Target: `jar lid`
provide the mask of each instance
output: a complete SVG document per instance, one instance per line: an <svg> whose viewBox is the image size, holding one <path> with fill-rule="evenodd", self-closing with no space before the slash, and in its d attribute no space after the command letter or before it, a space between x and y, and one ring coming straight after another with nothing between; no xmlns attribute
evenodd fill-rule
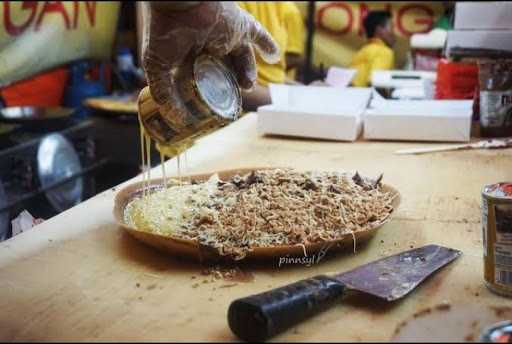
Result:
<svg viewBox="0 0 512 344"><path fill-rule="evenodd" d="M499 343L512 342L512 322L508 320L496 324L489 327L483 330L480 337L480 342L486 342Z"/></svg>
<svg viewBox="0 0 512 344"><path fill-rule="evenodd" d="M491 196L501 198L501 197L508 198L512 198L512 183L504 182L500 183L498 183L490 185L485 186L484 191L487 194Z"/></svg>
<svg viewBox="0 0 512 344"><path fill-rule="evenodd" d="M200 97L217 116L231 120L236 120L241 110L241 93L238 84L234 75L223 63L209 55L201 55L194 61L194 73L195 83Z"/></svg>

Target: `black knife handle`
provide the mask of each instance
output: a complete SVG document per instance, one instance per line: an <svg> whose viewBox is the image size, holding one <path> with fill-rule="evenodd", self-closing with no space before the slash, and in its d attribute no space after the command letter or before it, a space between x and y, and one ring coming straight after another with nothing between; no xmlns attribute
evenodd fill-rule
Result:
<svg viewBox="0 0 512 344"><path fill-rule="evenodd" d="M340 282L327 276L320 275L255 295L235 300L231 304L228 311L228 320L231 331L241 339L248 341L262 341L279 333L326 308L344 294L345 286Z"/></svg>

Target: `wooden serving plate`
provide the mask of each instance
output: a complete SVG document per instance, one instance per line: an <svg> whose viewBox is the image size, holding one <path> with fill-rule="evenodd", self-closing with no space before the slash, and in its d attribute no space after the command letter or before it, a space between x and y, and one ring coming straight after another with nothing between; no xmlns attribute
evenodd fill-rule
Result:
<svg viewBox="0 0 512 344"><path fill-rule="evenodd" d="M133 237L153 247L176 256L189 258L199 261L207 261L224 260L233 261L233 257L221 256L215 248L203 245L194 241L147 232L128 226L124 221L124 210L131 200L141 195L143 191L143 182L137 182L122 189L117 193L113 212L116 222ZM377 230L390 220L393 212L386 221L367 230L355 232L354 235L347 234L335 241L304 245L308 256L329 246L329 250L354 249L354 237L357 244L364 243L374 236ZM295 257L304 256L304 247L296 245L291 246L257 247L245 255L244 260L260 260L277 259L281 257ZM213 174L217 173L220 179L227 179L238 174L242 176L256 170L263 170L271 168L246 168L240 169L226 170L203 174L182 176L186 179L190 178L197 181L207 181ZM394 188L384 184L383 189L397 195L393 201L394 213L400 204L400 193ZM156 190L162 186L163 178L151 180L148 188Z"/></svg>

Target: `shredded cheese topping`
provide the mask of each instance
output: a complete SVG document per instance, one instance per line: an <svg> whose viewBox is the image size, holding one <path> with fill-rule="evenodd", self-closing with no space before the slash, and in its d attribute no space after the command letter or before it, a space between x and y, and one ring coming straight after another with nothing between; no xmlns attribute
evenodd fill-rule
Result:
<svg viewBox="0 0 512 344"><path fill-rule="evenodd" d="M230 256L236 260L244 258L248 252L257 247L271 247L287 245L304 245L336 240L347 234L370 229L387 221L393 210L392 203L395 195L382 189L380 180L374 181L360 177L358 173L354 176L333 172L300 172L288 169L259 170L243 176L238 175L226 181L219 180L217 175L212 176L207 182L196 184L187 182L161 189L143 198L136 198L129 203L125 211L125 220L127 224L141 230L178 238L192 240L217 249L220 255Z"/></svg>

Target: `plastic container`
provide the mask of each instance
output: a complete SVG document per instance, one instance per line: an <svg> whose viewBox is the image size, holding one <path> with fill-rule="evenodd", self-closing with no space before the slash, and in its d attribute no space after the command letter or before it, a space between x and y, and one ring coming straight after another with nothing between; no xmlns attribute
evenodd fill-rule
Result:
<svg viewBox="0 0 512 344"><path fill-rule="evenodd" d="M6 107L25 106L52 107L61 106L63 103L65 89L69 76L69 72L67 67L60 67L37 75L29 79L17 82L4 88L0 92Z"/></svg>

